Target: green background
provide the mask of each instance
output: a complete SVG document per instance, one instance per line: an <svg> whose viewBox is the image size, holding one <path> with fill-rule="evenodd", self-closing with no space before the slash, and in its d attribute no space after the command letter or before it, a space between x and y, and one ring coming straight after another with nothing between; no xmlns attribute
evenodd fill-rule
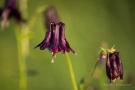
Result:
<svg viewBox="0 0 135 90"><path fill-rule="evenodd" d="M101 46L105 48L111 48L115 44L116 50L120 52L123 63L124 73L124 79L122 82L117 79L116 84L130 84L130 86L109 86L105 84L109 84L109 80L106 75L105 62L97 68L91 81L89 84L88 90L95 90L92 88L96 87L97 90L125 90L129 89L130 90L134 90L135 88L134 82L135 74L134 68L135 68L134 62L135 54L135 1L131 0L28 0L28 13L29 17L28 20L30 20L34 13L37 8L41 6L45 6L54 5L58 12L62 22L66 23L66 37L72 48L76 51L78 55L73 55L71 51L69 54L73 67L75 78L78 85L82 78L87 79L93 67ZM27 90L73 90L68 67L67 62L65 57L62 53L58 53L56 58L54 64L51 63L51 59L52 57L49 51L47 50L42 51L38 49L34 49L32 48L42 41L45 35L46 30L45 25L43 18L43 14L38 15L38 16L34 26L32 30L34 36L30 40L30 53L26 61L27 69L28 73L27 82ZM19 69L17 55L17 44L14 31L15 24L14 23L14 19L11 19L9 27L5 28L4 32L0 32L0 90L19 90ZM3 7L4 5L4 0L0 0L0 6Z"/></svg>

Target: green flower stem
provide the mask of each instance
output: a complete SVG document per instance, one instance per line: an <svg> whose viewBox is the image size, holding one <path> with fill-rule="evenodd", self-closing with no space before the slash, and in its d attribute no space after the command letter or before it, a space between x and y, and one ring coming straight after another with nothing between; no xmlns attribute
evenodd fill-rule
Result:
<svg viewBox="0 0 135 90"><path fill-rule="evenodd" d="M27 76L26 69L25 60L22 55L22 50L21 46L22 48L21 41L19 40L17 41L18 53L18 60L20 72L20 83L19 87L20 85L20 90L26 90L27 86Z"/></svg>
<svg viewBox="0 0 135 90"><path fill-rule="evenodd" d="M88 78L85 82L84 85L83 85L81 90L85 90L84 89L89 83L93 75L96 68L98 64L98 59L95 63L93 68Z"/></svg>
<svg viewBox="0 0 135 90"><path fill-rule="evenodd" d="M98 64L98 60L97 60L91 72L89 77L85 83L84 82L84 87L88 85L95 71Z"/></svg>
<svg viewBox="0 0 135 90"><path fill-rule="evenodd" d="M19 84L20 90L27 90L27 75L26 68L26 64L25 62L29 54L29 43L30 31L33 27L35 23L38 13L39 15L42 11L43 13L43 11L46 6L41 6L43 7L39 7L36 11L36 12L31 19L29 23L28 21L28 24L23 24L21 28L21 31L20 29L16 29L15 31L17 40L18 52L18 58L20 73L20 80ZM28 13L27 8L28 8L27 4L28 0L19 0L19 5L20 3L19 7L20 5L20 10L22 14L22 16L24 19L28 19Z"/></svg>
<svg viewBox="0 0 135 90"><path fill-rule="evenodd" d="M20 90L26 90L27 88L27 76L26 69L25 58L23 56L22 49L22 45L21 32L18 32L21 30L19 28L15 28L15 32L17 43L18 57L18 62L19 66L20 76L19 86Z"/></svg>
<svg viewBox="0 0 135 90"><path fill-rule="evenodd" d="M44 11L47 6L41 6L39 7L38 7L33 15L29 21L28 25L30 30L32 30L33 27L35 23L38 16L39 15ZM26 27L26 29L27 29L27 28Z"/></svg>
<svg viewBox="0 0 135 90"><path fill-rule="evenodd" d="M18 32L16 35L17 40L18 52L18 58L20 73L20 79L19 86L20 90L27 90L27 73L26 66L26 62L25 62L29 54L29 38L24 38L22 37L29 33L29 29L28 25L24 24L23 24L21 28L16 30L16 32ZM28 15L27 6L28 8L27 4L27 0L19 0L19 7L23 18L26 19L28 18ZM24 29L27 27L28 27L28 29Z"/></svg>
<svg viewBox="0 0 135 90"><path fill-rule="evenodd" d="M27 4L28 0L19 0L19 6L21 13L21 14L24 20L25 18L27 21L28 17L28 10L27 12L28 5ZM22 49L23 57L26 59L28 57L29 53L29 38L22 38ZM22 23L21 28L21 34L22 36L25 35L29 34L29 27L26 23ZM26 28L27 26L27 30Z"/></svg>
<svg viewBox="0 0 135 90"><path fill-rule="evenodd" d="M70 58L68 54L69 53L65 53L67 62L68 63L68 67L70 72L70 76L72 81L72 83L74 90L78 90L78 89L75 79L73 70Z"/></svg>

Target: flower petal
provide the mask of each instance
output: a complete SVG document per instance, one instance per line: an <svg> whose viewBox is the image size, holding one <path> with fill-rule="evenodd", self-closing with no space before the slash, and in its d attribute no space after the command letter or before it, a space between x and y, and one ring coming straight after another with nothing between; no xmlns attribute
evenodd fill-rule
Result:
<svg viewBox="0 0 135 90"><path fill-rule="evenodd" d="M50 26L50 28L47 32L45 38L41 43L36 46L35 47L35 48L40 47L41 51L42 50L46 49L48 45L49 45L51 40L53 37L53 31L54 23L51 23Z"/></svg>
<svg viewBox="0 0 135 90"><path fill-rule="evenodd" d="M109 57L111 53L107 53L106 68L106 73L109 79L110 79L110 83L112 83L112 78L113 78L112 74L113 74L111 65L110 58Z"/></svg>
<svg viewBox="0 0 135 90"><path fill-rule="evenodd" d="M54 34L53 37L54 35L52 42L49 44L48 49L53 52L56 53L60 51L59 44L59 27L61 27L57 24L56 24L54 33L52 34Z"/></svg>
<svg viewBox="0 0 135 90"><path fill-rule="evenodd" d="M121 80L123 80L123 68L122 61L120 57L120 53L119 52L115 52L116 57L116 61L118 69L119 75Z"/></svg>
<svg viewBox="0 0 135 90"><path fill-rule="evenodd" d="M64 53L66 52L64 51L69 52L70 52L70 49L75 55L76 53L70 46L67 40L66 41L65 32L65 24L61 22L59 23L60 25L60 48L63 54Z"/></svg>
<svg viewBox="0 0 135 90"><path fill-rule="evenodd" d="M115 78L119 76L119 74L116 62L116 58L115 53L112 53L111 57L110 55L110 60L113 71L113 77Z"/></svg>
<svg viewBox="0 0 135 90"><path fill-rule="evenodd" d="M60 42L59 46L61 50L61 51L64 55L66 47L65 34L65 24L61 22L59 23L60 27L60 32L59 30L60 34Z"/></svg>

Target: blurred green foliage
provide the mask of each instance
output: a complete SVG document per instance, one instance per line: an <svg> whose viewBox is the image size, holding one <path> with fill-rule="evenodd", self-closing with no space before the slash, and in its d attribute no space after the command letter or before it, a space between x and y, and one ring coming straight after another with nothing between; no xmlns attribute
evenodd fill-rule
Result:
<svg viewBox="0 0 135 90"><path fill-rule="evenodd" d="M82 78L87 79L92 68L93 68L96 58L101 46L105 48L109 48L115 44L116 50L120 52L123 61L124 73L124 80L121 82L116 80L116 83L121 83L125 84L130 83L132 84L129 86L106 86L103 84L109 84L109 80L106 75L105 68L105 63L97 68L91 81L89 85L91 86L90 90L95 90L91 88L95 87L99 90L127 90L127 89L131 90L135 89L134 83L135 73L133 69L134 68L135 44L135 1L131 0L56 0L28 0L28 12L29 16L28 21L29 21L38 7L48 5L54 5L57 9L61 19L66 25L66 36L72 48L76 51L78 55L69 54L70 56L73 67L76 80L78 85ZM73 90L73 89L65 56L60 53L58 53L54 64L51 63L51 53L47 50L42 51L38 49L33 49L33 47L43 40L45 35L46 29L44 22L44 15L40 14L37 18L36 22L32 30L33 34L33 38L30 39L30 53L26 61L28 76L27 80L28 84L28 90ZM11 19L10 24L5 30L0 32L0 90L19 90L19 69L17 57L17 48L15 36L14 32L15 24L13 19ZM4 3L4 0L0 0L0 7L3 7Z"/></svg>

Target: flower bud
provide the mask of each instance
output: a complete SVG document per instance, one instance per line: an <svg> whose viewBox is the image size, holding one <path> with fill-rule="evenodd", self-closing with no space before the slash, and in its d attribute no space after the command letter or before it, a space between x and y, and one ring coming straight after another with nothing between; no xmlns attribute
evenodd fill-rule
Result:
<svg viewBox="0 0 135 90"><path fill-rule="evenodd" d="M123 78L123 69L122 62L120 58L120 53L119 52L115 52L111 53L108 52L107 54L106 67L106 71L107 75L110 80L110 83L114 82L115 80L116 79L120 77L121 81Z"/></svg>

